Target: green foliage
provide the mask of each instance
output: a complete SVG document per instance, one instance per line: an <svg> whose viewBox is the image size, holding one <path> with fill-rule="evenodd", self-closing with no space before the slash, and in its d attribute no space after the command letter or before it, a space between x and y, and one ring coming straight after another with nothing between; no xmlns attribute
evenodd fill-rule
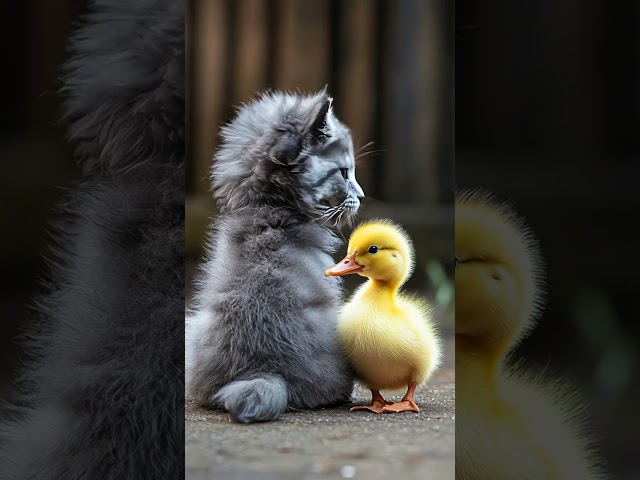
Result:
<svg viewBox="0 0 640 480"><path fill-rule="evenodd" d="M443 265L439 260L431 259L425 264L425 271L433 290L433 294L432 301L435 308L442 311L446 311L453 306L455 288L454 281L448 275Z"/></svg>
<svg viewBox="0 0 640 480"><path fill-rule="evenodd" d="M637 346L633 340L627 336L611 299L606 296L601 290L589 287L583 287L577 292L572 301L570 307L575 326L587 346L599 360L594 373L596 382L602 390L613 396L621 396L633 382L639 363L637 352Z"/></svg>

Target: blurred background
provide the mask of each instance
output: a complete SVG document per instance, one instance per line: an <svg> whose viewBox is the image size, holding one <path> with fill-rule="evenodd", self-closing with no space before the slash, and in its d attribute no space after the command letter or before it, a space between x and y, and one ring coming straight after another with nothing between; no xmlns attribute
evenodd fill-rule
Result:
<svg viewBox="0 0 640 480"><path fill-rule="evenodd" d="M640 176L640 98L638 87L640 83L640 4L636 2L595 2L542 0L535 2L457 1L456 6L456 181L459 187L483 187L514 201L539 238L547 264L549 300L539 326L516 353L529 364L557 370L581 385L595 423L601 447L614 479L640 479L637 453L640 442L640 329L637 278L640 267L635 226L638 215L638 180Z"/></svg>
<svg viewBox="0 0 640 480"><path fill-rule="evenodd" d="M81 172L65 139L65 130L58 122L62 110L58 96L60 65L64 61L67 41L74 19L85 10L85 0L62 0L51 2L30 0L22 2L1 2L0 7L0 56L3 68L0 77L0 159L2 167L0 178L0 217L2 221L2 234L0 240L0 399L5 393L18 353L14 340L21 322L30 314L29 300L39 288L39 282L46 269L45 257L48 240L47 230L53 215L53 209L64 193L61 187L72 185Z"/></svg>
<svg viewBox="0 0 640 480"><path fill-rule="evenodd" d="M216 214L208 178L220 126L231 120L235 108L266 88L315 91L327 85L338 117L351 128L356 149L370 142L372 151L357 168L357 175L366 195L359 217L363 219L377 216L393 218L406 228L416 243L418 267L407 287L431 297L443 316L443 327L452 330L453 225L453 117L454 102L453 79L453 3L445 0L276 0L192 0L188 3L188 120L189 142L186 211L187 299L192 292L193 275L203 254L204 234ZM360 279L345 277L347 291L358 285ZM335 256L344 255L346 244Z"/></svg>

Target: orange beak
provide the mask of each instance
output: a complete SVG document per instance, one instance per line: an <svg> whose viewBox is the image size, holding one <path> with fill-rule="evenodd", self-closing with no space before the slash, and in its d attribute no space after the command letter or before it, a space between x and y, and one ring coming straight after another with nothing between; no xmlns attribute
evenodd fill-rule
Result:
<svg viewBox="0 0 640 480"><path fill-rule="evenodd" d="M335 265L329 268L325 272L325 276L339 276L349 274L357 273L363 271L364 267L358 264L355 260L356 252L348 255L341 261Z"/></svg>

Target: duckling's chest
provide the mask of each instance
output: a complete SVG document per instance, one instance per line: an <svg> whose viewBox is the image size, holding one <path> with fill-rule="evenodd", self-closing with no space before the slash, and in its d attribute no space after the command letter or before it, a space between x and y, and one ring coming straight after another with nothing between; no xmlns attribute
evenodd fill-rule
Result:
<svg viewBox="0 0 640 480"><path fill-rule="evenodd" d="M359 377L369 388L386 389L395 389L406 386L407 380L415 370L416 355L418 340L415 332L404 318L396 312L372 309L364 310L360 308L355 311L347 309L342 311L338 324L338 334L341 345Z"/></svg>
<svg viewBox="0 0 640 480"><path fill-rule="evenodd" d="M344 347L349 351L350 355L357 355L380 359L386 358L393 359L397 357L405 357L407 351L414 349L418 338L412 324L401 312L393 308L366 307L361 306L345 306L340 314L338 325L338 334Z"/></svg>

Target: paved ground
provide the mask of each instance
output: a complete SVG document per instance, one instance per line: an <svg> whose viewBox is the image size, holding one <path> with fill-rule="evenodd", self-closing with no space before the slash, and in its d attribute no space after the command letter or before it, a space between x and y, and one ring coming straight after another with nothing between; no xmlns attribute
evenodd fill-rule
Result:
<svg viewBox="0 0 640 480"><path fill-rule="evenodd" d="M453 340L445 343L445 362L429 383L417 391L416 402L421 409L419 414L409 413L376 415L369 412L348 412L350 406L284 414L278 421L264 424L242 425L231 423L226 412L200 409L188 401L186 411L186 444L185 463L187 480L213 479L218 480L269 480L365 478L369 480L383 479L422 480L445 480L454 478L454 445L455 401ZM368 402L370 392L358 387L356 404Z"/></svg>

